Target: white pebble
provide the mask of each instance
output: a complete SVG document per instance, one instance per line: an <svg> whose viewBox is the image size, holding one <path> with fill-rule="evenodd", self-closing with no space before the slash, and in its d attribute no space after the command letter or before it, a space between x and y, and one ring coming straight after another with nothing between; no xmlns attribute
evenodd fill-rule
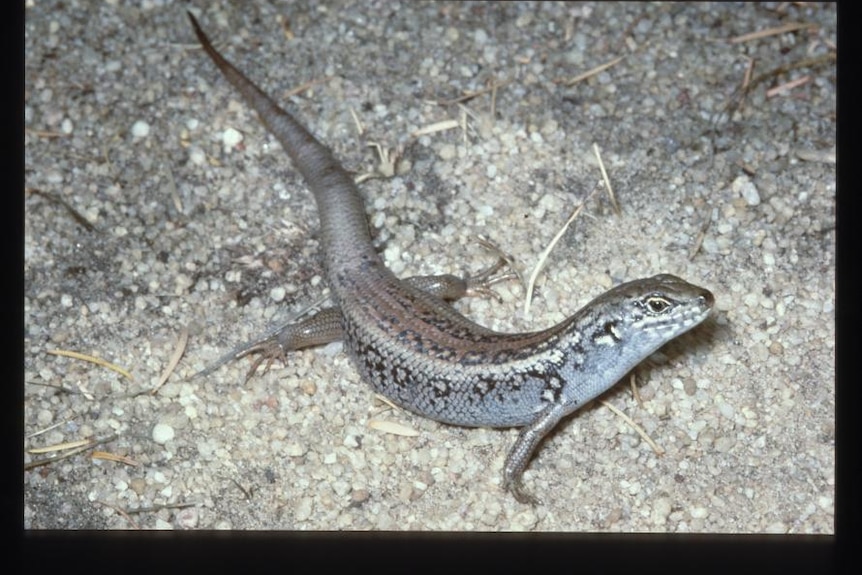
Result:
<svg viewBox="0 0 862 575"><path fill-rule="evenodd" d="M152 438L157 443L163 445L175 437L175 431L169 424L159 423L153 427Z"/></svg>
<svg viewBox="0 0 862 575"><path fill-rule="evenodd" d="M304 455L307 451L304 445L297 443L287 444L286 450L286 454L291 457L298 457Z"/></svg>
<svg viewBox="0 0 862 575"><path fill-rule="evenodd" d="M203 165L206 161L206 156L202 149L196 147L192 147L189 153L189 157L192 163L196 165Z"/></svg>
<svg viewBox="0 0 862 575"><path fill-rule="evenodd" d="M224 145L227 149L231 149L240 143L243 139L243 135L238 131L232 128L228 128L223 132L222 137L222 141Z"/></svg>
<svg viewBox="0 0 862 575"><path fill-rule="evenodd" d="M708 513L707 509L703 507L693 507L690 512L691 517L697 519L706 517Z"/></svg>
<svg viewBox="0 0 862 575"><path fill-rule="evenodd" d="M148 136L150 132L150 125L146 122L142 120L138 120L133 124L132 129L132 133L133 137L138 138L143 138Z"/></svg>
<svg viewBox="0 0 862 575"><path fill-rule="evenodd" d="M286 295L286 289L282 286L278 286L271 289L270 293L270 297L273 301L278 302L282 302Z"/></svg>
<svg viewBox="0 0 862 575"><path fill-rule="evenodd" d="M38 424L42 426L47 426L53 422L53 413L49 410L43 410L45 409L39 411L37 418Z"/></svg>

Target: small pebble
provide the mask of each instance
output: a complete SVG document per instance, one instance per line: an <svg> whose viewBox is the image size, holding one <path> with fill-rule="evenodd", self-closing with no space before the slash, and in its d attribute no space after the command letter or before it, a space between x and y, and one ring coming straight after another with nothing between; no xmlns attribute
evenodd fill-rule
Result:
<svg viewBox="0 0 862 575"><path fill-rule="evenodd" d="M144 138L148 136L150 132L150 126L147 122L139 120L134 123L131 130L133 137L138 138Z"/></svg>
<svg viewBox="0 0 862 575"><path fill-rule="evenodd" d="M155 442L162 445L174 439L175 435L175 431L169 424L159 423L154 426L152 434L152 437Z"/></svg>
<svg viewBox="0 0 862 575"><path fill-rule="evenodd" d="M242 142L243 136L240 132L232 128L228 128L223 132L222 137L222 141L226 149L232 149Z"/></svg>
<svg viewBox="0 0 862 575"><path fill-rule="evenodd" d="M746 176L740 176L732 182L732 189L735 193L739 193L748 206L756 206L761 203L761 199L758 190L752 181Z"/></svg>

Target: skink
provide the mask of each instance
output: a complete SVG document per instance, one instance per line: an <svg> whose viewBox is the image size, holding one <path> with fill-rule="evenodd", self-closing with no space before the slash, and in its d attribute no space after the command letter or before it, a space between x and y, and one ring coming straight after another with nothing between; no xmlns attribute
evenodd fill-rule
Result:
<svg viewBox="0 0 862 575"><path fill-rule="evenodd" d="M441 422L463 426L502 428L522 427L505 461L502 484L522 503L537 502L522 486L521 476L539 443L561 420L613 386L625 374L667 342L706 320L715 301L711 292L667 273L624 283L599 296L569 318L548 329L527 333L498 333L465 318L439 296L415 282L400 280L386 267L372 244L363 202L354 181L325 146L226 59L212 45L192 14L188 14L200 44L227 80L239 91L269 131L280 141L313 194L319 213L326 275L335 305L301 324L289 326L266 341L286 352L340 338L365 382L403 408Z"/></svg>

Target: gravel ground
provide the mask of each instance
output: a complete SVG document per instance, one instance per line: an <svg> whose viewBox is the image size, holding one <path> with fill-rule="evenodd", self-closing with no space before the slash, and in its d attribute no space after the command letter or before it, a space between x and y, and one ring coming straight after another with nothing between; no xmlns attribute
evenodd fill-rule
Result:
<svg viewBox="0 0 862 575"><path fill-rule="evenodd" d="M635 371L640 400L622 383L602 398L634 419L665 452L660 457L625 421L598 402L567 419L541 447L524 479L543 504L523 506L500 489L501 464L518 430L465 429L441 424L387 407L362 383L338 344L300 353L243 383L250 360L234 362L198 381L185 378L324 295L316 209L288 159L198 48L185 15L186 2L29 2L26 14L26 86L24 527L30 529L128 529L453 530L762 533L833 533L834 509L836 6L832 4L640 4L351 2L329 7L316 2L199 4L198 17L223 53L299 116L357 174L380 171L372 141L400 157L395 175L363 182L372 229L388 264L399 275L476 271L491 262L473 238L484 234L529 269L578 204L586 207L548 259L529 317L522 312L524 292L516 281L498 286L503 302L474 298L457 304L464 313L495 330L516 331L550 326L619 282L666 271L712 289L718 301L711 321L671 344ZM51 455L30 450L89 439L100 443L64 459L38 464ZM597 145L622 210L617 216L604 194L588 197L601 183L593 146ZM51 352L56 349L92 354L127 369L131 376ZM152 391L187 333L184 357L157 394ZM375 421L397 422L415 433L401 436L372 426ZM614 64L580 82L575 77L606 63ZM751 89L738 98L750 66ZM784 33L747 37L782 26Z"/></svg>

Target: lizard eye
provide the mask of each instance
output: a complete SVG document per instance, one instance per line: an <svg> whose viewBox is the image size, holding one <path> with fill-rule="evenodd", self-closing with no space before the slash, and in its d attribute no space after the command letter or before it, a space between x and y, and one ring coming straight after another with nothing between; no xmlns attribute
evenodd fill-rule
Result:
<svg viewBox="0 0 862 575"><path fill-rule="evenodd" d="M650 296L645 299L644 302L648 311L653 314L660 314L667 310L671 305L670 301L663 297L657 296Z"/></svg>

